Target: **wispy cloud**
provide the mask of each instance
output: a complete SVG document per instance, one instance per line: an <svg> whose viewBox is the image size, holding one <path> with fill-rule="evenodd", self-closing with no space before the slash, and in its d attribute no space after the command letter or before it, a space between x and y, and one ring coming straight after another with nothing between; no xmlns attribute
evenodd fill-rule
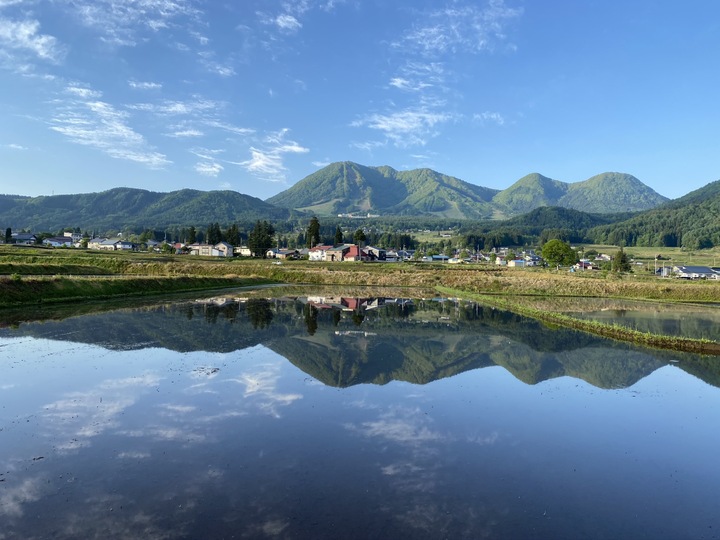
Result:
<svg viewBox="0 0 720 540"><path fill-rule="evenodd" d="M104 41L117 45L126 46L134 46L138 41L138 34L143 30L149 30L154 32L177 25L179 21L185 18L196 18L200 13L191 0L60 0L73 10L84 24L95 29L101 33Z"/></svg>
<svg viewBox="0 0 720 540"><path fill-rule="evenodd" d="M195 148L190 151L199 158L201 159L194 167L195 171L203 176L216 177L225 169L218 160L217 156L224 152L221 150L214 150L202 148Z"/></svg>
<svg viewBox="0 0 720 540"><path fill-rule="evenodd" d="M13 143L8 144L2 145L2 147L12 150L22 151L27 150L28 150L28 148L19 144Z"/></svg>
<svg viewBox="0 0 720 540"><path fill-rule="evenodd" d="M182 101L164 100L157 103L143 103L128 105L129 109L149 112L161 116L176 116L189 115L211 111L217 111L222 105L216 101L204 99L198 96L194 96L192 100Z"/></svg>
<svg viewBox="0 0 720 540"><path fill-rule="evenodd" d="M500 113L496 112L487 111L482 113L476 114L473 116L474 120L478 121L484 124L487 123L493 123L499 126L503 126L505 123L505 119Z"/></svg>
<svg viewBox="0 0 720 540"><path fill-rule="evenodd" d="M343 1L333 0L295 0L291 2L282 2L280 11L272 14L265 12L258 13L262 23L275 27L281 32L285 34L294 34L303 28L302 18L305 14L314 10L321 10L327 12L334 10L337 5L343 3Z"/></svg>
<svg viewBox="0 0 720 540"><path fill-rule="evenodd" d="M243 167L250 173L265 180L273 182L284 182L286 179L286 174L287 170L284 164L284 155L289 154L307 153L310 150L293 141L286 140L286 136L290 130L283 129L267 136L263 142L262 146L250 148L251 159L236 164Z"/></svg>
<svg viewBox="0 0 720 540"><path fill-rule="evenodd" d="M409 108L399 111L387 113L374 113L355 121L351 125L355 127L365 127L379 131L396 146L402 148L426 144L428 140L436 134L438 125L452 120L453 115L430 106L421 106L414 108Z"/></svg>
<svg viewBox="0 0 720 540"><path fill-rule="evenodd" d="M522 8L511 8L506 6L503 0L491 0L484 6L479 6L475 3L465 3L455 2L444 8L432 10L410 29L393 45L398 48L409 49L429 55L438 55L459 52L477 52L494 49L498 43L506 41L505 26L507 22L520 16L523 12Z"/></svg>
<svg viewBox="0 0 720 540"><path fill-rule="evenodd" d="M127 82L129 86L134 89L147 90L158 90L162 88L162 84L153 82L144 82L131 80Z"/></svg>
<svg viewBox="0 0 720 540"><path fill-rule="evenodd" d="M226 122L221 121L212 119L204 119L203 124L207 126L216 128L238 135L246 135L254 133L256 131L254 129L235 126Z"/></svg>
<svg viewBox="0 0 720 540"><path fill-rule="evenodd" d="M58 62L64 56L64 49L55 37L40 32L40 22L36 20L15 21L0 17L0 58L17 59L18 55L23 59L28 56L51 62Z"/></svg>
<svg viewBox="0 0 720 540"><path fill-rule="evenodd" d="M157 169L165 167L171 163L164 155L153 150L142 135L133 130L128 124L128 113L116 109L110 104L100 100L101 93L86 87L72 85L65 88L65 97L56 101L57 111L51 122L51 129L65 136L74 143L99 149L111 157L140 163L150 168Z"/></svg>
<svg viewBox="0 0 720 540"><path fill-rule="evenodd" d="M295 31L301 28L302 24L292 15L286 14L281 14L275 18L274 23L282 30L290 32Z"/></svg>
<svg viewBox="0 0 720 540"><path fill-rule="evenodd" d="M202 137L205 134L201 131L196 129L191 128L187 128L183 129L181 128L165 134L168 137L181 139L188 138Z"/></svg>
<svg viewBox="0 0 720 540"><path fill-rule="evenodd" d="M401 148L427 145L430 140L439 134L444 124L463 119L456 111L451 100L459 98L451 83L455 76L448 60L455 53L475 54L492 51L500 44L508 41L504 30L508 22L522 15L522 9L506 7L504 0L490 0L484 4L462 0L455 0L442 7L418 13L418 17L396 41L390 44L390 50L396 53L396 58L399 62L394 74L387 83L387 90L401 93L405 103L393 98L385 109L366 114L350 124L354 127L363 127L383 133L385 143ZM474 117L475 121L490 122L501 125L505 122L499 113L486 112ZM354 143L356 147L370 150L381 141L371 141L363 143Z"/></svg>

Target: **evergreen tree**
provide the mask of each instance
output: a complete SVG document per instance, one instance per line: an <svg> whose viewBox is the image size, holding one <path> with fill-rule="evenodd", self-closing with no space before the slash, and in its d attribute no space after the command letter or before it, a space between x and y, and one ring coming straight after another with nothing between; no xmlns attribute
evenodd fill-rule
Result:
<svg viewBox="0 0 720 540"><path fill-rule="evenodd" d="M353 237L355 243L359 245L366 240L366 236L363 230L361 229L357 229L354 234Z"/></svg>
<svg viewBox="0 0 720 540"><path fill-rule="evenodd" d="M343 234L341 229L339 225L338 225L335 232L334 243L335 245L339 245L343 243Z"/></svg>
<svg viewBox="0 0 720 540"><path fill-rule="evenodd" d="M237 224L234 224L227 229L225 237L227 242L233 246L237 246L241 245L241 241L239 228L238 228Z"/></svg>
<svg viewBox="0 0 720 540"><path fill-rule="evenodd" d="M612 260L612 264L611 268L613 272L627 272L631 270L631 265L629 259L627 255L621 247Z"/></svg>
<svg viewBox="0 0 720 540"><path fill-rule="evenodd" d="M187 233L187 236L186 240L188 244L193 244L197 242L197 232L195 227L194 226L190 226Z"/></svg>
<svg viewBox="0 0 720 540"><path fill-rule="evenodd" d="M306 232L307 247L311 248L315 246L320 244L320 227L319 220L314 215L311 219Z"/></svg>
<svg viewBox="0 0 720 540"><path fill-rule="evenodd" d="M254 256L265 258L267 252L273 245L273 237L275 233L274 229L271 224L266 221L262 221L258 220L248 236L248 246Z"/></svg>
<svg viewBox="0 0 720 540"><path fill-rule="evenodd" d="M207 234L207 243L214 245L222 241L222 233L218 222L212 224L208 227Z"/></svg>
<svg viewBox="0 0 720 540"><path fill-rule="evenodd" d="M12 231L10 227L8 227L5 232L5 242L6 244L10 244L12 241Z"/></svg>

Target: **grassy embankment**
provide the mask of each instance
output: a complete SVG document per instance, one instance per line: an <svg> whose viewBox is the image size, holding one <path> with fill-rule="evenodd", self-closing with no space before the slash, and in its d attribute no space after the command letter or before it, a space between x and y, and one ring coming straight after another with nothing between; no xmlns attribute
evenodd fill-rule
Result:
<svg viewBox="0 0 720 540"><path fill-rule="evenodd" d="M87 252L72 250L20 249L8 247L0 248L0 308L44 303L71 302L169 294L184 292L254 286L269 283L265 277L253 275L240 275L226 264L214 264L210 261L191 264L184 264L185 259L148 254Z"/></svg>

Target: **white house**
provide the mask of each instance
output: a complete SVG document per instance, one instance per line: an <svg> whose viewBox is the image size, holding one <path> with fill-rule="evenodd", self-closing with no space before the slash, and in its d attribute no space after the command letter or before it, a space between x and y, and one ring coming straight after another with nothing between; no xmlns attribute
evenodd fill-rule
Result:
<svg viewBox="0 0 720 540"><path fill-rule="evenodd" d="M72 237L64 236L62 237L50 237L43 240L42 243L45 245L53 247L73 247L73 241Z"/></svg>

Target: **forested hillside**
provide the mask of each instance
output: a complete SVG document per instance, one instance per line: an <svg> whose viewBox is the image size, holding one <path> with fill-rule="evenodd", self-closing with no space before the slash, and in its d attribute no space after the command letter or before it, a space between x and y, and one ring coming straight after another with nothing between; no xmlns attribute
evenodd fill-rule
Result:
<svg viewBox="0 0 720 540"><path fill-rule="evenodd" d="M285 220L291 217L291 211L272 206L259 199L231 191L200 191L188 189L164 193L128 188L117 188L99 193L31 197L0 195L0 225L14 229L22 228L34 231L54 231L69 227L94 230L120 230L130 227L153 228L164 228L174 226L203 226L215 222L229 224L237 222L250 223L258 219Z"/></svg>
<svg viewBox="0 0 720 540"><path fill-rule="evenodd" d="M633 218L614 224L599 226L590 230L588 234L595 242L629 246L683 247L690 249L699 249L720 246L720 181L716 181L688 194L657 209L645 212Z"/></svg>

